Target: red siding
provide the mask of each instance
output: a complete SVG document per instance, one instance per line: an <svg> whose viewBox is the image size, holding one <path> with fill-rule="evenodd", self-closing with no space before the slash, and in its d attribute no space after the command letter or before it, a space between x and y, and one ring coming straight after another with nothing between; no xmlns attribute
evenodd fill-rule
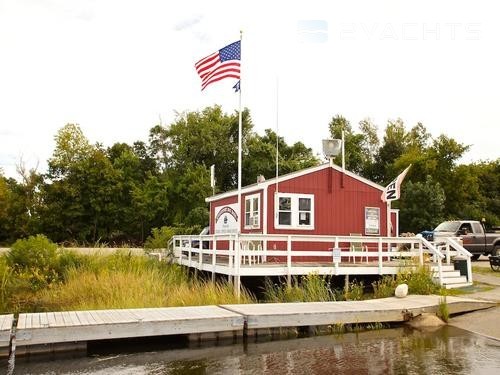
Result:
<svg viewBox="0 0 500 375"><path fill-rule="evenodd" d="M381 191L378 189L346 175L344 175L343 187L341 187L341 172L328 168L322 170L302 176L280 183L278 188L280 193L293 193L314 194L314 230L286 230L274 228L274 203L275 185L270 185L268 189L268 233L287 234L339 235L348 235L352 233L359 233L364 235L365 223L365 207L380 207L380 236L387 236L387 205L381 201Z"/></svg>
<svg viewBox="0 0 500 375"><path fill-rule="evenodd" d="M380 236L387 236L387 205L381 201L381 190L354 178L344 175L342 180L342 173L332 168L324 168L324 169L287 180L279 183L278 191L281 193L314 194L314 230L290 230L274 228L274 212L276 184L270 184L267 189L267 210L264 210L264 196L266 190L255 190L249 193L242 194L241 209L242 217L240 221L241 233L263 233L263 214L267 213L267 234L300 234L323 235L348 235L358 233L365 236L365 207L378 207L380 211ZM245 196L260 193L260 229L244 230L244 212ZM228 204L237 203L237 194L231 197L218 200L210 203L210 223L211 233L214 233L214 217L215 207ZM333 244L319 243L294 243L293 250L319 250L329 248ZM286 243L274 243L268 243L269 248L286 249ZM350 244L339 244L346 249ZM308 257L303 259L314 261L313 257Z"/></svg>
<svg viewBox="0 0 500 375"><path fill-rule="evenodd" d="M262 190L256 190L248 193L242 194L241 199L241 204L240 208L241 216L240 225L241 233L263 233L263 201L264 199ZM256 194L259 194L260 198L260 210L259 214L260 218L260 228L252 229L244 229L245 207L245 197ZM237 203L237 195L230 197L221 199L210 203L210 233L215 233L215 208L226 205Z"/></svg>

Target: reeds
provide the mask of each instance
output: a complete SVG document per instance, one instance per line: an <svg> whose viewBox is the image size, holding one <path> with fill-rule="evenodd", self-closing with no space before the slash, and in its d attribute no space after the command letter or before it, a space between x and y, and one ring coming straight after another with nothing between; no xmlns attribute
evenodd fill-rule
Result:
<svg viewBox="0 0 500 375"><path fill-rule="evenodd" d="M142 256L129 255L123 252L119 252L109 256L97 255L85 256L81 266L71 268L66 272L65 282L43 291L39 296L40 305L51 311L66 310L79 310L181 306L205 305L254 302L253 297L244 290L239 301L235 295L233 287L227 283L212 283L189 278L185 270L177 265L164 263Z"/></svg>
<svg viewBox="0 0 500 375"><path fill-rule="evenodd" d="M43 288L31 288L21 273L12 272L4 257L0 257L0 283L2 288L0 294L0 312L12 312L57 311L80 310L182 306L205 305L256 302L255 298L244 289L239 300L235 295L233 285L226 282L211 283L190 277L184 268L174 264L169 264L144 256L134 255L124 249L108 255L100 254L83 255L70 251L59 251L54 268L60 276L57 281L50 282Z"/></svg>

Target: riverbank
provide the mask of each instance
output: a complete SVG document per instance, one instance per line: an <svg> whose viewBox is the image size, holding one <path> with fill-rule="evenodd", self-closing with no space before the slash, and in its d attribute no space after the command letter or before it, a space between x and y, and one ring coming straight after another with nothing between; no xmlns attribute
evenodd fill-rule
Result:
<svg viewBox="0 0 500 375"><path fill-rule="evenodd" d="M500 341L500 324L498 324L500 317L500 271L497 275L493 273L489 274L477 273L473 273L474 281L491 287L491 289L484 291L480 291L467 294L467 297L497 302L497 307L456 316L451 318L448 323L453 326ZM472 263L473 267L490 268L488 257L482 256L477 260Z"/></svg>

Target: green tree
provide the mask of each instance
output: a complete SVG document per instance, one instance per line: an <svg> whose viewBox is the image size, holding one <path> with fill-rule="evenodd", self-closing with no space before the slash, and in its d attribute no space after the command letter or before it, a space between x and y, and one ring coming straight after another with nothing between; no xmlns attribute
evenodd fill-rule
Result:
<svg viewBox="0 0 500 375"><path fill-rule="evenodd" d="M282 136L277 138L275 131L266 128L265 133L262 137L256 133L251 133L247 138L247 153L243 159L242 174L244 186L250 184L255 183L258 175L262 175L266 178L272 178L276 176L276 141L278 141L279 161L279 175L285 174L313 166L318 165L319 161L313 154L312 149L307 147L301 142L297 142L292 145L288 145Z"/></svg>
<svg viewBox="0 0 500 375"><path fill-rule="evenodd" d="M432 229L444 219L444 210L445 194L439 183L434 181L431 176L427 176L425 182L418 182L406 181L402 191L401 201L399 201L400 215L400 230L403 232L412 232L417 233L426 229Z"/></svg>
<svg viewBox="0 0 500 375"><path fill-rule="evenodd" d="M155 155L162 170L175 169L181 171L191 166L202 165L208 170L212 164L216 164L216 178L218 191L227 191L237 186L238 121L238 112L230 115L224 113L220 106L208 107L201 111L184 113L172 124L167 127L157 125L150 130L150 154ZM246 138L253 127L249 112L246 108L242 113L243 141L243 147L246 155Z"/></svg>
<svg viewBox="0 0 500 375"><path fill-rule="evenodd" d="M375 158L375 154L378 147L379 142L377 134L377 128L368 117L359 123L360 133L355 132L349 121L340 115L335 115L328 124L331 137L335 139L341 139L344 131L345 166L347 170L351 171L367 178L372 178L374 171L373 167ZM333 160L336 165L342 165L342 155L338 154Z"/></svg>
<svg viewBox="0 0 500 375"><path fill-rule="evenodd" d="M92 146L85 137L78 125L68 124L59 131L55 137L56 145L53 156L48 162L49 168L47 176L51 182L44 187L44 229L55 241L74 240L85 242L95 242L104 239L110 239L119 227L121 181L118 173L114 168L104 149L98 145Z"/></svg>

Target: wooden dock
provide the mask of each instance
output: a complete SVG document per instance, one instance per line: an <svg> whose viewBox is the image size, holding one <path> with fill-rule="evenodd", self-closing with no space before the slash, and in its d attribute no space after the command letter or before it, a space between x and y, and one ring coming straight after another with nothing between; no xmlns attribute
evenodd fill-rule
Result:
<svg viewBox="0 0 500 375"><path fill-rule="evenodd" d="M69 342L155 336L213 332L242 331L244 323L243 316L218 306L198 306L196 307L183 307L107 310L56 312L20 314L17 327L16 339L17 347L45 344L49 344Z"/></svg>
<svg viewBox="0 0 500 375"><path fill-rule="evenodd" d="M387 298L359 301L322 302L302 303L251 304L245 305L222 305L222 307L245 316L246 325L247 329L255 329L281 327L308 326L339 324L402 322L422 313L435 313L441 297L434 295L425 296L411 295L404 298L391 297ZM447 303L450 314L460 313L492 307L495 303L457 297L447 296Z"/></svg>
<svg viewBox="0 0 500 375"><path fill-rule="evenodd" d="M10 314L8 315L0 315L0 358L7 357L9 354L11 338L11 334L13 325L14 315Z"/></svg>
<svg viewBox="0 0 500 375"><path fill-rule="evenodd" d="M100 340L186 334L193 340L214 340L260 334L259 329L310 327L341 324L401 322L424 312L436 312L441 296L411 296L403 298L389 298L360 301L298 303L252 304L186 307L56 312L20 314L17 325L16 342L18 355L58 351L63 350L86 349L86 342ZM452 314L488 308L497 305L491 302L447 296L448 311ZM5 325L8 329L7 317Z"/></svg>

